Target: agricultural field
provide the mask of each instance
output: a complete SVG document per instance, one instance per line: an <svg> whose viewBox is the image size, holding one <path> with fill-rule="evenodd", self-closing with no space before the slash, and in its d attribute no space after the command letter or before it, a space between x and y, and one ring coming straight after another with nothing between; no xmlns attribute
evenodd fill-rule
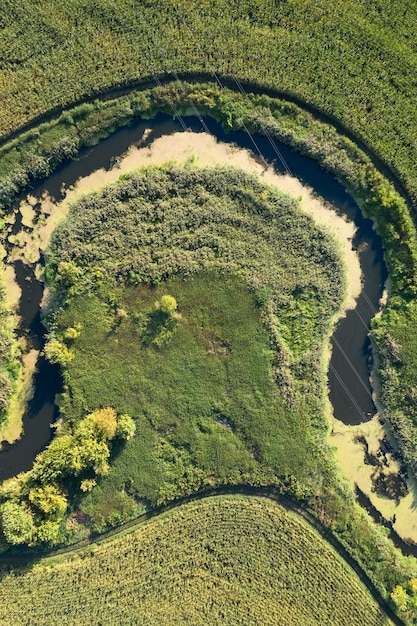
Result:
<svg viewBox="0 0 417 626"><path fill-rule="evenodd" d="M210 624L296 624L300 626L328 625L387 626L392 624L353 572L319 534L297 515L266 499L222 496L180 506L111 541L78 551L64 558L48 559L21 567L0 566L0 621L7 626L46 625L53 623L82 626L97 624L99 614L101 624L171 624L175 623Z"/></svg>
<svg viewBox="0 0 417 626"><path fill-rule="evenodd" d="M414 100L410 95L414 92L417 60L412 28L417 18L414 0L369 3L364 0L350 0L342 5L326 0L292 0L281 4L268 0L233 2L224 0L192 2L188 0L140 3L140 7L130 0L41 1L34 4L28 0L11 1L3 0L1 15L2 34L0 40L0 88L3 103L0 119L0 132L5 136L27 122L54 108L58 110L89 95L145 80L155 84L154 78L172 73L202 72L211 78L213 70L224 76L232 76L289 94L326 112L360 137L388 164L399 173L416 200L416 147L412 139L417 133L417 113Z"/></svg>

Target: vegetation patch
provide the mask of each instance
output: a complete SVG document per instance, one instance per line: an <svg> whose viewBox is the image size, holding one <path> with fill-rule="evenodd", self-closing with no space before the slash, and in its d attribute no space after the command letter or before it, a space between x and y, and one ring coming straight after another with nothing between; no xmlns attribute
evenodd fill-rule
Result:
<svg viewBox="0 0 417 626"><path fill-rule="evenodd" d="M253 131L266 132L314 158L343 182L360 202L367 213L375 218L384 243L387 263L393 280L393 297L390 304L399 315L389 320L393 332L397 319L407 320L407 307L414 297L416 282L416 256L415 231L404 202L394 189L376 170L369 159L353 143L293 104L263 96L243 96L212 85L190 85L176 83L104 103L99 102L77 108L72 116L65 115L41 128L40 133L48 132L52 125L58 124L60 129L56 136L62 139L69 134L76 139L76 150L138 115L152 115L158 110L173 111L172 104L180 111L185 111L193 101L200 110L221 119L225 127L238 129L245 127ZM325 480L316 481L316 488L309 499L320 516L342 534L350 549L386 590L401 582L405 589L409 565L394 566L394 555L353 507L353 498L329 477L334 473L328 466L324 474ZM9 204L19 189L31 180L44 176L57 166L53 151L54 140L50 146L38 141L37 133L30 132L5 147L3 163L7 164L8 172L3 179L2 197L5 204ZM117 312L118 324L123 316L123 309L103 285L109 277L96 266L94 272L87 275L86 280L94 293ZM60 273L59 284L67 289L70 296L76 296L80 270L74 265L64 263L59 270L55 267L52 272ZM279 341L273 340L273 349L281 354L291 341L291 303L281 299L282 310L290 313L285 324L279 328ZM392 368L388 368L387 396L401 398L402 380L414 381L415 371L411 364L403 378L397 376ZM126 270L129 283L157 283L165 278L159 274L129 274L129 269L123 265L121 272L116 272L117 280L126 281ZM407 431L407 415L397 410L392 421L400 434ZM258 305L265 305L270 298L269 288L255 286L254 293ZM303 362L303 350L308 349L301 336L300 346L293 345L290 362L299 358ZM32 168L31 161L24 161L27 151L43 161L41 170ZM228 350L221 337L212 337L212 350ZM283 377L276 381L288 391L287 360L284 360ZM64 338L64 329L55 339L67 348L71 359L70 338ZM320 410L312 412L314 424L324 429ZM322 439L316 439L317 456L325 455ZM405 448L406 459L412 463L414 451L411 445ZM300 486L290 477L290 488L300 494ZM130 500L122 517L130 515L134 509ZM118 501L125 505L127 495L119 492ZM386 401L388 418L394 406ZM303 293L297 292L294 296L303 303ZM382 333L378 340L384 351L384 337ZM28 148L14 149L27 140ZM215 264L205 269L220 269ZM114 522L120 518L115 513Z"/></svg>
<svg viewBox="0 0 417 626"><path fill-rule="evenodd" d="M388 361L381 359L380 376L384 383L384 400L386 416L394 427L404 458L411 467L416 467L413 426L407 411L401 403L401 398L409 396L415 386L416 372L411 358L401 363L406 376L398 376L396 366L390 355L389 336L402 345L413 345L412 326L407 321L414 316L411 302L416 294L417 258L416 233L405 202L390 183L377 171L368 157L353 143L334 129L293 104L263 95L248 94L244 96L213 84L195 85L177 82L124 96L118 99L82 105L3 146L0 153L1 180L0 185L0 200L5 207L12 202L18 192L33 181L49 174L65 159L75 155L82 146L88 145L115 128L138 116L151 116L161 109L169 113L189 111L191 102L199 111L218 117L227 128L244 129L265 133L318 160L323 167L339 178L359 201L365 212L375 220L384 245L385 257L392 281L394 298L390 300L389 309L395 309L395 315L384 315L374 338L381 354L387 356ZM9 362L7 353L2 361L7 372ZM13 385L13 376L7 374L8 388ZM62 144L73 146L70 151L60 150ZM10 343L11 328L5 331ZM396 337L401 326L402 338ZM403 381L408 381L407 388L403 387Z"/></svg>
<svg viewBox="0 0 417 626"><path fill-rule="evenodd" d="M344 278L336 243L299 210L296 202L238 170L222 169L169 168L149 169L123 177L117 184L79 201L54 235L46 272L55 289L55 308L48 317L52 332L45 351L63 364L66 389L59 406L67 423L76 424L89 412L106 405L133 416L137 425L136 435L116 457L110 475L82 502L82 510L89 514L97 531L133 512L138 502L156 504L205 486L227 483L284 483L306 492L313 492L327 454L316 449L327 427L322 417L324 402L324 374L319 353L343 294ZM66 340L70 329L79 329L75 338ZM117 513L117 499L123 498L123 512Z"/></svg>
<svg viewBox="0 0 417 626"><path fill-rule="evenodd" d="M398 376L398 365L392 357L391 340L411 353L414 339L412 335L413 305L417 283L417 246L415 229L405 202L390 183L377 171L369 158L351 141L338 133L336 129L318 120L292 103L262 95L248 94L244 96L213 84L192 85L178 82L138 92L113 100L82 105L41 126L35 131L30 131L1 148L0 165L3 169L0 187L0 200L5 207L12 202L17 192L37 178L46 176L64 160L76 154L81 147L91 143L137 116L152 116L160 109L169 113L190 111L190 103L200 111L219 118L226 128L256 131L282 141L313 158L345 184L361 205L365 213L374 219L383 241L385 258L392 281L393 297L386 312L375 325L374 338L381 355L379 376L384 384L383 397L385 413L394 429L405 461L415 470L417 465L414 442L416 433L408 410L414 411L412 398L416 384L416 369L411 358L401 361L402 376ZM62 143L71 144L72 148L69 152L58 149ZM13 376L7 375L7 384L12 385ZM11 328L5 331L10 342ZM297 298L310 297L300 293ZM7 371L8 355L5 360Z"/></svg>
<svg viewBox="0 0 417 626"><path fill-rule="evenodd" d="M76 623L82 626L96 624L98 613L102 624L171 624L175 622L241 624L349 625L386 626L392 623L361 584L355 574L320 535L298 516L265 499L223 496L181 506L110 542L83 550L62 560L45 560L29 568L1 566L2 582L0 589L0 620L22 626L27 624ZM57 586L66 591L56 596ZM407 601L413 597L403 590Z"/></svg>

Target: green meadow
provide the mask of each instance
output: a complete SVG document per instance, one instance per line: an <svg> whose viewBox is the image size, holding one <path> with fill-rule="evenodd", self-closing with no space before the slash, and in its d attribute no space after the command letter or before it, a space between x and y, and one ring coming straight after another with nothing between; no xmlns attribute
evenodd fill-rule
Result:
<svg viewBox="0 0 417 626"><path fill-rule="evenodd" d="M67 425L73 425L93 410L109 406L136 419L136 435L116 457L109 474L81 505L98 531L141 505L160 503L202 487L226 483L300 482L300 490L313 491L327 453L317 454L317 443L327 428L324 418L323 367L316 355L332 324L328 311L336 311L343 295L344 274L335 242L302 213L294 201L238 170L182 168L171 167L164 169L149 169L125 177L113 186L81 200L54 234L46 273L55 289L55 302L49 315L50 342L59 341L72 356L63 363L66 388L59 404ZM178 309L170 315L158 306L164 295L174 297ZM65 340L67 328L79 329L76 339Z"/></svg>

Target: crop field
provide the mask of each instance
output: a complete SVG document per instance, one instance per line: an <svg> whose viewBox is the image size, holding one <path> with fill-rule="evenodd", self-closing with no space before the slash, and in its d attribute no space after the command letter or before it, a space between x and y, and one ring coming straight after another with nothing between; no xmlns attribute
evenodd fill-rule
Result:
<svg viewBox="0 0 417 626"><path fill-rule="evenodd" d="M320 536L304 521L271 501L245 497L216 497L181 506L110 542L83 550L62 560L48 560L25 567L0 566L0 622L6 626L45 625L57 623L67 626L125 624L167 625L175 623L210 624L296 624L300 626L364 626L389 626L391 622L378 607L354 574Z"/></svg>
<svg viewBox="0 0 417 626"><path fill-rule="evenodd" d="M416 147L412 139L417 133L417 111L412 94L416 88L417 56L411 26L417 19L417 7L413 0L370 3L365 0L350 0L342 5L326 0L292 0L283 4L267 0L232 2L224 0L192 2L188 0L138 3L131 0L41 1L34 4L28 0L13 2L3 0L1 8L0 67L0 89L3 104L0 117L0 132L5 135L29 120L55 107L60 107L91 94L143 80L154 82L154 77L172 72L217 72L292 94L337 118L364 140L388 163L399 172L416 198Z"/></svg>

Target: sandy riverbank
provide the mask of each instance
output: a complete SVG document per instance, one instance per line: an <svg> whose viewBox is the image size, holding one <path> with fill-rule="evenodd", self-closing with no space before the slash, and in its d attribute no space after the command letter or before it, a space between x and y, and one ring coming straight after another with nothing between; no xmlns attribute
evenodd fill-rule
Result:
<svg viewBox="0 0 417 626"><path fill-rule="evenodd" d="M250 152L228 144L220 143L209 134L186 132L160 137L148 146L132 146L110 171L100 169L81 179L71 189L65 189L65 197L61 203L55 203L47 194L40 198L28 195L20 208L25 225L34 229L32 233L19 233L9 262L21 257L25 262L38 264L40 259L40 252L47 248L51 235L59 221L65 218L72 203L83 194L89 193L117 180L121 174L151 164L160 165L170 161L184 163L192 159L196 166L228 165L241 168L260 177L263 181L295 197L300 197L302 208L335 235L342 247L348 278L346 308L339 313L340 317L347 308L353 308L361 287L361 273L358 256L351 244L356 227L338 215L330 206L316 197L313 190L304 186L294 177L277 175L271 167L267 169L252 156ZM384 433L377 417L369 423L356 427L345 426L335 419L330 437L330 444L336 447L339 462L345 476L353 483L358 483L361 489L370 496L376 507L389 519L396 512L397 520L395 527L401 536L417 538L417 516L410 518L412 510L412 496L402 499L399 506L395 507L395 502L375 496L371 491L372 485L371 475L374 468L364 464L364 447L355 441L359 434L367 439L370 450L375 448L375 452ZM19 291L14 279L13 267L8 266L6 273L6 282L11 305L17 306ZM34 225L35 212L34 207L40 201L42 218ZM397 467L394 460L389 458L393 470Z"/></svg>
<svg viewBox="0 0 417 626"><path fill-rule="evenodd" d="M34 228L34 233L20 233L10 260L20 258L30 263L37 263L43 250L47 247L52 233L58 222L66 216L71 205L81 195L89 193L117 180L121 174L152 164L159 165L172 161L184 163L192 158L196 166L231 165L257 175L266 183L274 186L284 192L301 199L302 208L337 237L343 250L349 282L347 308L355 307L355 299L361 290L361 272L357 254L352 249L351 243L355 230L354 224L337 215L330 205L326 204L316 197L312 189L302 185L297 179L287 175L283 176L277 175L271 167L267 169L254 158L249 151L231 145L220 143L212 136L207 133L177 133L159 138L147 147L133 146L117 163L111 170L100 169L79 180L73 188L66 190L64 201L56 204L46 195L39 199L29 195L26 201L22 203L20 208L25 224ZM33 206L40 201L41 205L42 221L34 227L32 221L35 215ZM11 276L7 281L12 291Z"/></svg>

